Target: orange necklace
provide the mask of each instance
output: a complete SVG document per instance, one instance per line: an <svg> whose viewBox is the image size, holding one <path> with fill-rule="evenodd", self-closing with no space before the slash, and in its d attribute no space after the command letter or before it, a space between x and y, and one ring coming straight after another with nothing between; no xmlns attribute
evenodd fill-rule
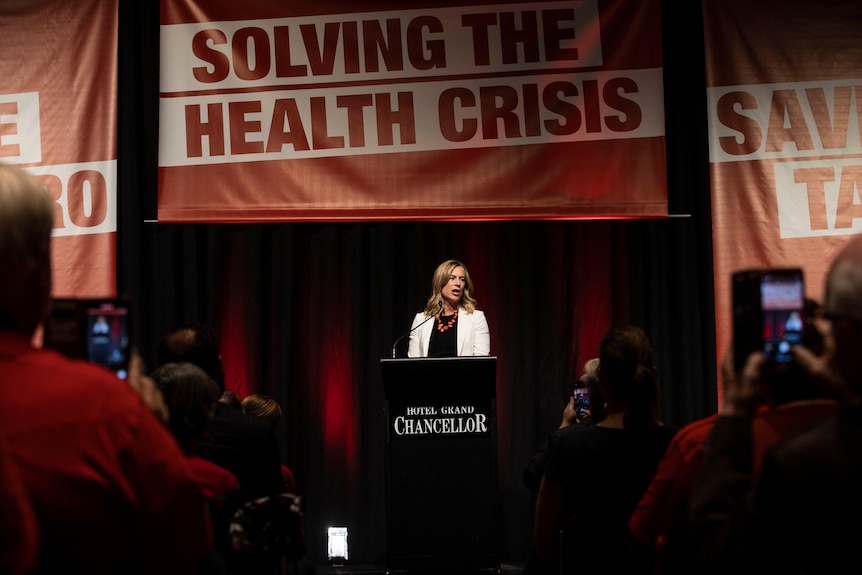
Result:
<svg viewBox="0 0 862 575"><path fill-rule="evenodd" d="M444 332L453 327L457 319L458 315L458 309L455 309L454 313L452 317L444 327L440 315L437 316L437 324L438 322L437 328L440 333Z"/></svg>

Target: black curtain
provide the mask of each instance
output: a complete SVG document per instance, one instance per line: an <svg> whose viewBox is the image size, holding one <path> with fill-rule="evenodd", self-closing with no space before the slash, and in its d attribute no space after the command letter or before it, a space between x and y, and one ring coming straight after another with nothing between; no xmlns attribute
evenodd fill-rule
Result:
<svg viewBox="0 0 862 575"><path fill-rule="evenodd" d="M671 218L651 220L524 221L460 223L297 223L246 225L167 225L156 223L159 43L157 2L120 2L118 291L133 296L135 307L134 340L145 360L153 365L156 340L172 326L193 319L214 324L221 334L229 387L243 393L261 392L275 397L285 412L278 432L284 461L294 472L304 504L311 559L325 563L327 525L348 525L353 563L378 564L385 562L384 400L379 365L428 297L433 269L450 256L465 261L475 281L480 308L487 312L492 333L492 354L498 356L497 398L502 561L521 562L530 554L534 499L520 479L525 463L559 421L572 380L585 360L595 355L600 335L611 326L632 323L642 326L651 337L660 374L663 419L678 426L715 411L716 372L711 232L702 23L699 2L664 3L664 44L668 188Z"/></svg>

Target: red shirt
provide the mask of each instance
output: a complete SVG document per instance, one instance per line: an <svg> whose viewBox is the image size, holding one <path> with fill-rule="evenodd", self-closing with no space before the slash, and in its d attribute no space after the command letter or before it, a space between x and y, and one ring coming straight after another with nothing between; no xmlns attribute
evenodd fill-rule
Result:
<svg viewBox="0 0 862 575"><path fill-rule="evenodd" d="M752 422L752 440L753 458L752 477L758 478L765 452L783 438L797 431L810 426L819 421L828 415L839 412L839 405L836 401L825 399L820 400L811 400L788 403L771 409L762 411Z"/></svg>
<svg viewBox="0 0 862 575"><path fill-rule="evenodd" d="M284 477L286 485L286 488L289 493L296 494L296 489L295 478L293 472L286 465L282 464L281 467L282 473Z"/></svg>
<svg viewBox="0 0 862 575"><path fill-rule="evenodd" d="M687 490L694 479L702 461L704 442L714 422L718 416L715 414L691 423L679 430L672 440L659 463L653 478L629 520L629 528L638 540L654 546L660 534L664 532L674 516L671 503L679 496L679 490Z"/></svg>
<svg viewBox="0 0 862 575"><path fill-rule="evenodd" d="M659 464L655 476L629 519L629 528L639 541L660 548L670 543L672 539L684 529L691 493L702 463L705 441L718 415L714 414L683 427L675 436ZM762 406L752 421L752 477L757 479L765 452L783 438L814 423L829 414L838 411L838 403L831 400L805 400L770 408Z"/></svg>
<svg viewBox="0 0 862 575"><path fill-rule="evenodd" d="M22 575L35 573L38 565L39 545L38 526L34 510L17 466L11 457L4 434L0 434L0 573L7 575Z"/></svg>
<svg viewBox="0 0 862 575"><path fill-rule="evenodd" d="M194 573L212 547L211 527L205 501L174 438L131 387L104 368L80 361L72 361L52 351L35 349L20 335L0 331L0 419L10 450L32 500L40 528L43 571L85 572L93 574L128 573Z"/></svg>
<svg viewBox="0 0 862 575"><path fill-rule="evenodd" d="M224 468L207 460L195 455L189 455L187 459L195 480L205 497L209 499L235 491L240 489L240 484L235 474Z"/></svg>

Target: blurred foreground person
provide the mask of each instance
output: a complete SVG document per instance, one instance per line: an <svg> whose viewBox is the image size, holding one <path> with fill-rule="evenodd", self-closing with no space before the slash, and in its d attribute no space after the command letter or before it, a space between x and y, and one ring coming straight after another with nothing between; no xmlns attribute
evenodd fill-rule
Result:
<svg viewBox="0 0 862 575"><path fill-rule="evenodd" d="M67 358L55 352L36 348L30 343L38 326L46 317L50 304L51 282L50 244L54 217L54 206L39 182L19 168L0 164L0 385L0 419L10 455L31 498L41 538L40 573L196 573L212 547L211 530L205 502L172 435L142 398L142 393L160 398L151 380L142 374L139 356L131 362L128 384L101 366Z"/></svg>
<svg viewBox="0 0 862 575"><path fill-rule="evenodd" d="M629 527L639 541L656 548L657 552L656 572L660 575L686 574L690 572L693 559L685 540L691 491L701 467L705 441L718 415L713 414L689 424L682 428L673 439L659 464L655 476L629 521ZM827 396L824 390L800 366L783 364L767 371L761 391L762 402L752 422L752 438L753 478L758 475L763 455L779 440L811 425L826 416L838 411L839 403ZM821 305L810 299L806 301L803 342L811 349L823 353L824 339L816 324Z"/></svg>
<svg viewBox="0 0 862 575"><path fill-rule="evenodd" d="M823 308L830 325L830 343L821 357L802 346L793 348L794 361L841 403L840 411L783 440L765 454L759 475L752 467L752 424L767 364L763 353L750 354L740 374L734 371L732 357L726 357L723 366L725 398L720 414L708 436L701 472L694 487L688 531L695 558L691 573L765 573L832 574L858 571L858 543L862 537L862 489L862 361L862 237L856 235L836 256L827 275Z"/></svg>
<svg viewBox="0 0 862 575"><path fill-rule="evenodd" d="M29 575L37 572L39 548L39 536L36 515L17 466L12 459L4 436L0 432L0 573L7 575Z"/></svg>

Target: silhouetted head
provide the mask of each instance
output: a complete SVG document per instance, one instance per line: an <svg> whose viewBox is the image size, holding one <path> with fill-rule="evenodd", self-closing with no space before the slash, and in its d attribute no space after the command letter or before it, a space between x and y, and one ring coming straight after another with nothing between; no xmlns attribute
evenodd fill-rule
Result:
<svg viewBox="0 0 862 575"><path fill-rule="evenodd" d="M824 316L831 321L831 336L834 343L834 352L830 360L832 368L850 385L854 387L857 394L862 393L862 357L859 352L862 347L862 235L851 238L834 259L827 275L823 308Z"/></svg>
<svg viewBox="0 0 862 575"><path fill-rule="evenodd" d="M225 376L216 332L210 325L198 322L191 322L177 327L161 338L157 348L157 362L158 366L171 362L189 362L203 369L217 384L221 393L225 388Z"/></svg>
<svg viewBox="0 0 862 575"><path fill-rule="evenodd" d="M627 428L641 428L659 424L659 417L657 371L654 365L651 344L644 331L637 326L610 329L602 339L599 348L599 377L609 412L624 412L623 425Z"/></svg>
<svg viewBox="0 0 862 575"><path fill-rule="evenodd" d="M262 418L272 423L274 428L278 424L282 416L282 409L276 400L269 396L261 394L251 394L242 400L242 408L247 414Z"/></svg>
<svg viewBox="0 0 862 575"><path fill-rule="evenodd" d="M169 427L181 447L187 451L193 451L196 443L204 437L207 424L211 417L220 394L218 386L212 378L198 366L187 362L168 362L152 372L151 376L160 390L169 413Z"/></svg>

